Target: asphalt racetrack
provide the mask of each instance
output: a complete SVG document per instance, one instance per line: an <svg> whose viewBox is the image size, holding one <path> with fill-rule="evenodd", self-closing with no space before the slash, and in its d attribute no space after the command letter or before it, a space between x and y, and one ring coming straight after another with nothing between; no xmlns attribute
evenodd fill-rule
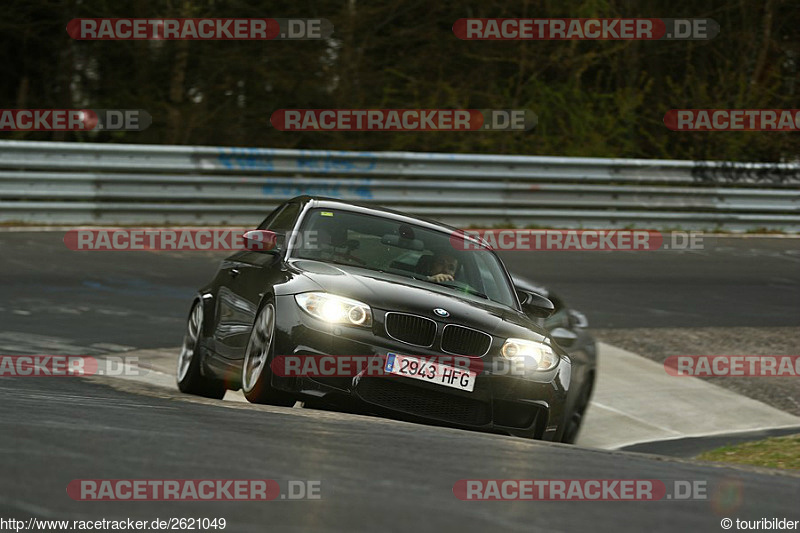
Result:
<svg viewBox="0 0 800 533"><path fill-rule="evenodd" d="M226 518L228 531L665 531L720 531L722 519L799 518L800 476L791 473L697 463L640 454L587 449L311 409L263 407L228 401L210 401L182 395L176 390L107 378L73 379L0 377L3 429L0 435L0 516L27 520L31 517L66 520L132 519L146 520L188 517ZM0 354L95 354L179 345L191 295L211 276L224 253L72 252L63 245L61 232L0 232ZM795 238L708 238L706 250L687 252L541 252L532 257L516 251L503 255L510 269L554 288L574 306L587 314L593 327L609 327L800 326L800 246ZM284 493L290 480L320 481L320 500L245 502L87 502L71 500L65 489L73 479L275 479ZM491 502L459 500L453 493L454 484L463 479L647 479L663 481L669 495L658 501ZM695 499L681 500L674 483L705 487Z"/></svg>
<svg viewBox="0 0 800 533"><path fill-rule="evenodd" d="M501 255L510 271L529 277L558 291L572 306L586 313L593 328L677 327L800 326L800 238L729 238L705 237L706 250L670 251L505 252ZM226 252L200 252L70 251L63 243L63 232L0 232L0 321L1 331L62 338L82 348L101 342L140 348L179 346L190 299L197 289L211 278ZM0 338L0 346L8 350L11 346Z"/></svg>

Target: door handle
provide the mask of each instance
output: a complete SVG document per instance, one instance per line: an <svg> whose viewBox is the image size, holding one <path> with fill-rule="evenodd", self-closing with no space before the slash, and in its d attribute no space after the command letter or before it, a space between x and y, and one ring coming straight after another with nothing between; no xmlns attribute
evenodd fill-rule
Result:
<svg viewBox="0 0 800 533"><path fill-rule="evenodd" d="M236 277L240 274L240 270L237 268L233 268L229 270L229 273L231 277Z"/></svg>

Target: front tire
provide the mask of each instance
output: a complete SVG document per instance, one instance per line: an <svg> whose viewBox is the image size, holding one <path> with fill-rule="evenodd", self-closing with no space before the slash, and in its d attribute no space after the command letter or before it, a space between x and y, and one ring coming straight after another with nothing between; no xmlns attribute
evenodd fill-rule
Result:
<svg viewBox="0 0 800 533"><path fill-rule="evenodd" d="M594 379L592 376L582 387L579 393L579 396L576 402L575 408L567 422L567 426L562 438L562 443L575 444L581 428L586 411L589 405L593 386Z"/></svg>
<svg viewBox="0 0 800 533"><path fill-rule="evenodd" d="M275 306L272 300L269 300L258 313L248 342L242 367L242 391L249 402L256 403L292 407L296 400L286 393L272 387L271 383L272 373L270 366L274 350L275 322Z"/></svg>
<svg viewBox="0 0 800 533"><path fill-rule="evenodd" d="M201 343L203 324L203 308L201 302L196 302L191 310L187 324L187 328L177 365L176 376L178 388L182 392L215 399L222 399L227 389L222 382L203 376L201 370L204 355Z"/></svg>

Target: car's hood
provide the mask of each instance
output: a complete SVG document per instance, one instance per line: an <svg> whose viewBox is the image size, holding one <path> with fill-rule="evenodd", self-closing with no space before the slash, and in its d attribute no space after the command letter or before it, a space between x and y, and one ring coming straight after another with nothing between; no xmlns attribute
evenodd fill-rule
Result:
<svg viewBox="0 0 800 533"><path fill-rule="evenodd" d="M501 304L475 296L460 294L448 288L402 276L352 266L326 263L310 260L294 260L289 262L289 266L313 281L325 291L361 301L376 309L411 313L437 320L465 325L496 335L512 335L520 327L544 335L544 331L523 314ZM451 315L445 319L432 312L436 308L444 309Z"/></svg>

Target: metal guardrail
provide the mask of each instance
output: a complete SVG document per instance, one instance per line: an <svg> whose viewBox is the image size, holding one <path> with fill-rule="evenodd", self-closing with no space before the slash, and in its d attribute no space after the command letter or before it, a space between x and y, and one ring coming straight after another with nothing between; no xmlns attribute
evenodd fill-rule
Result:
<svg viewBox="0 0 800 533"><path fill-rule="evenodd" d="M622 227L748 230L763 228L800 231L800 164L735 163L652 160L391 152L352 152L215 147L0 141L0 222L71 224L176 224L251 225L260 222L272 208L285 199L302 194L322 195L381 205L440 220L457 226L506 224L549 227Z"/></svg>

